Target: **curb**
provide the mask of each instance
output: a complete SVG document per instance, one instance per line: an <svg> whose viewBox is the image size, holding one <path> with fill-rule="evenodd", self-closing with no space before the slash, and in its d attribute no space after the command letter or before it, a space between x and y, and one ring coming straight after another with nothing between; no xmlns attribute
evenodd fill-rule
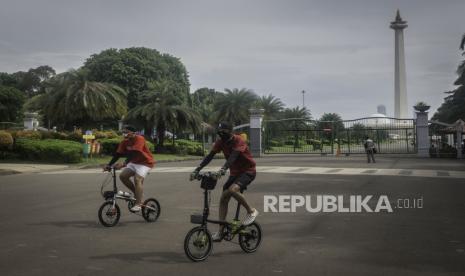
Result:
<svg viewBox="0 0 465 276"><path fill-rule="evenodd" d="M10 170L0 169L0 176L3 176L16 174L20 174L21 172L16 171L12 170Z"/></svg>
<svg viewBox="0 0 465 276"><path fill-rule="evenodd" d="M156 161L156 164L161 163L181 162L186 161L193 161L202 160L203 157L199 156L199 158L190 158L174 160L162 160ZM101 168L101 165L97 164L91 164L89 165L85 165L76 167L70 166L69 169L90 169Z"/></svg>

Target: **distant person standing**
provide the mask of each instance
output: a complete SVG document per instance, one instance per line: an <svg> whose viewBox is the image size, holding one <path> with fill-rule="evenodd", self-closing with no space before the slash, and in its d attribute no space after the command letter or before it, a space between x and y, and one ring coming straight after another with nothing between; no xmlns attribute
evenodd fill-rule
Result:
<svg viewBox="0 0 465 276"><path fill-rule="evenodd" d="M365 138L364 147L367 155L367 159L368 163L370 163L372 159L373 163L376 163L374 156L375 150L375 146L373 140L366 136Z"/></svg>

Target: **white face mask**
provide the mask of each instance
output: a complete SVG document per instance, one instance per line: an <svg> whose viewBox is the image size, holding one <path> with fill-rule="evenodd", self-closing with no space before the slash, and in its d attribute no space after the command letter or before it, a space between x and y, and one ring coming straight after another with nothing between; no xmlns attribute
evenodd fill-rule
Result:
<svg viewBox="0 0 465 276"><path fill-rule="evenodd" d="M123 138L128 138L129 133L123 133Z"/></svg>

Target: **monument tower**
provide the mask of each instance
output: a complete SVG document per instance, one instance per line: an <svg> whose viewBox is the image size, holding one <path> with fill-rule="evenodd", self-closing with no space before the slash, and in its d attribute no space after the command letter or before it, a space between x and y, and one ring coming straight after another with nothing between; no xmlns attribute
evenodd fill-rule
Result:
<svg viewBox="0 0 465 276"><path fill-rule="evenodd" d="M404 42L403 29L407 28L407 21L403 21L400 15L399 9L397 12L395 21L391 22L390 28L392 28L395 32L395 114L394 114L396 118L407 118L408 114L407 107L406 76L405 63Z"/></svg>

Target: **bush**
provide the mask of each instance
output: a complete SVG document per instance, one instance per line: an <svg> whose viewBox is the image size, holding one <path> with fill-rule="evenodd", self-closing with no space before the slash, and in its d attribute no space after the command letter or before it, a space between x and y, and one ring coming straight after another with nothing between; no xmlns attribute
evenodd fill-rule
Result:
<svg viewBox="0 0 465 276"><path fill-rule="evenodd" d="M98 141L101 145L101 153L107 155L113 155L116 151L119 144L122 140L122 138L112 138L110 139L98 139ZM146 140L146 144L150 151L151 152L153 153L155 149L154 144L149 141Z"/></svg>
<svg viewBox="0 0 465 276"><path fill-rule="evenodd" d="M19 131L13 132L11 133L15 139L23 138L30 139L42 139L42 135L41 132L32 130L21 130L23 131Z"/></svg>
<svg viewBox="0 0 465 276"><path fill-rule="evenodd" d="M96 139L112 139L117 138L120 136L114 131L110 130L108 131L93 131L93 135L94 134Z"/></svg>
<svg viewBox="0 0 465 276"><path fill-rule="evenodd" d="M64 140L68 140L68 136L67 134L62 132L46 131L40 131L42 139L55 139Z"/></svg>
<svg viewBox="0 0 465 276"><path fill-rule="evenodd" d="M269 146L272 147L281 147L285 144L283 142L276 140L270 140L269 142Z"/></svg>
<svg viewBox="0 0 465 276"><path fill-rule="evenodd" d="M194 141L179 139L180 140L176 140L174 145L171 143L167 143L162 147L157 147L157 153L166 153L182 155L192 155L203 156L203 150L202 143Z"/></svg>
<svg viewBox="0 0 465 276"><path fill-rule="evenodd" d="M79 130L77 130L73 132L68 135L67 139L73 141L79 142L83 142L83 138L82 137L83 135L81 131Z"/></svg>
<svg viewBox="0 0 465 276"><path fill-rule="evenodd" d="M18 154L20 158L30 160L38 160L54 162L75 163L82 161L82 144L76 142L63 140L49 139L40 140L20 138L16 140L14 151Z"/></svg>
<svg viewBox="0 0 465 276"><path fill-rule="evenodd" d="M11 150L13 145L13 138L11 134L5 131L0 131L0 151L4 151Z"/></svg>

